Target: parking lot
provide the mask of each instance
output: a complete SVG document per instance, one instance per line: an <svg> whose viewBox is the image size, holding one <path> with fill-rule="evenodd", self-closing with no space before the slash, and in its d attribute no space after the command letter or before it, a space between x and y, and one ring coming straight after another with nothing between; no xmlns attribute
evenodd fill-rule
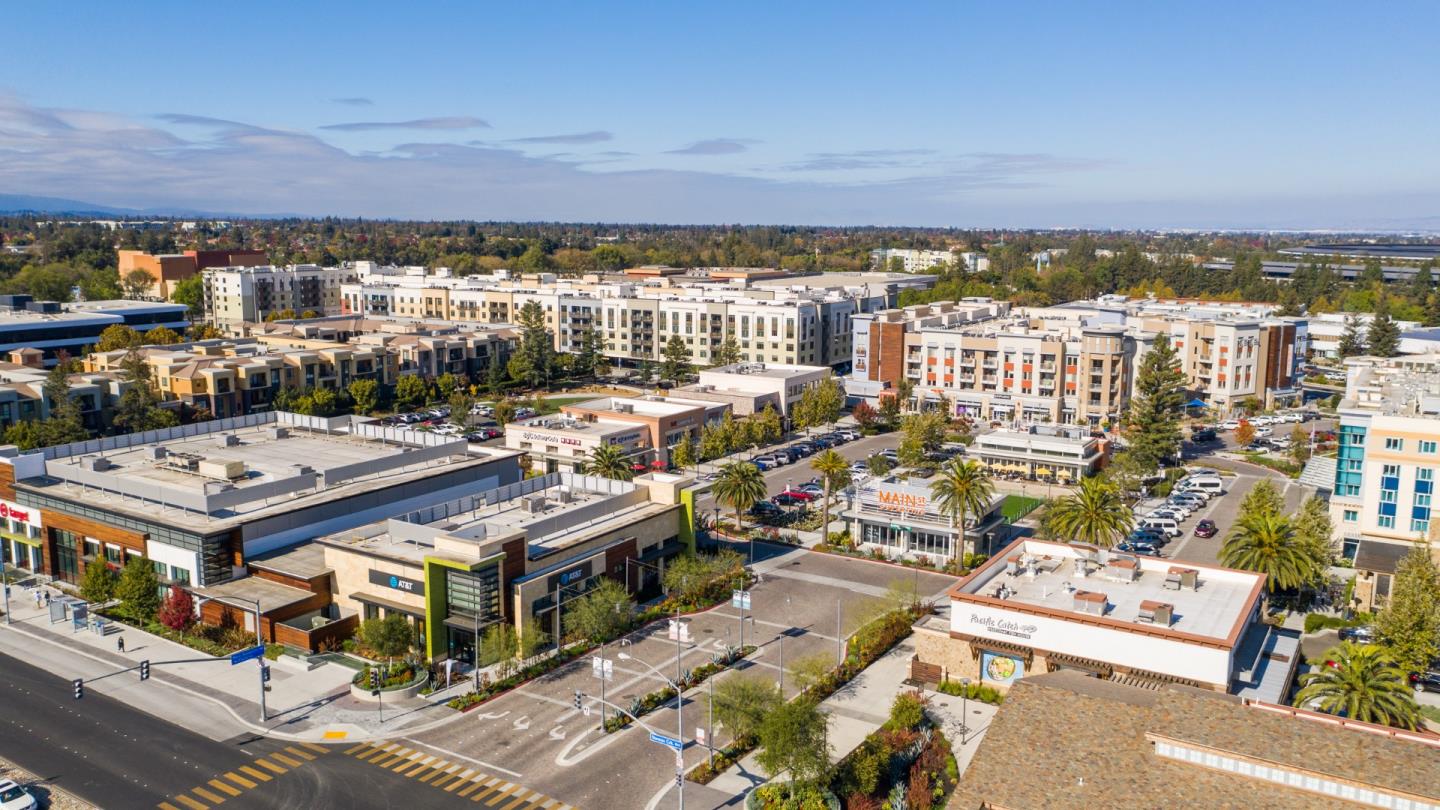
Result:
<svg viewBox="0 0 1440 810"><path fill-rule="evenodd" d="M646 729L635 727L609 735L600 734L600 682L594 677L587 657L487 703L444 728L419 734L405 743L457 761L469 760L570 804L587 808L639 808L674 779L674 753L649 741ZM892 582L901 580L928 596L943 592L956 578L875 563L762 544L754 570L759 577L744 624L745 643L760 647L749 659L716 678L732 677L738 671L757 673L782 681L788 695L795 689L785 670L801 657L820 656L833 663L842 637L876 607ZM663 677L676 677L677 642L667 638L664 621L595 652L613 662L613 679L605 684L606 702L627 708L633 699L666 686ZM727 605L687 618L689 642L680 645L680 667L686 671L706 662L727 644L739 644L741 614ZM705 684L686 696L683 712L686 768L695 766L706 753L694 744L697 728L709 729ZM676 719L673 701L643 717L644 726L674 736ZM574 708L574 692L584 693L581 711ZM686 794L703 794L705 789L689 784Z"/></svg>
<svg viewBox="0 0 1440 810"><path fill-rule="evenodd" d="M1267 478L1275 483L1286 505L1287 512L1293 512L1299 509L1308 492L1307 488L1295 482L1272 474L1222 471L1223 495L1211 499L1200 509L1180 523L1182 534L1173 540L1161 550L1161 557L1208 564L1218 564L1222 545L1237 519L1240 504L1249 492L1260 480ZM1217 530L1213 536L1205 539L1194 534L1195 528L1201 520L1213 520ZM1145 501L1138 507L1139 512L1147 512L1164 500L1156 498Z"/></svg>

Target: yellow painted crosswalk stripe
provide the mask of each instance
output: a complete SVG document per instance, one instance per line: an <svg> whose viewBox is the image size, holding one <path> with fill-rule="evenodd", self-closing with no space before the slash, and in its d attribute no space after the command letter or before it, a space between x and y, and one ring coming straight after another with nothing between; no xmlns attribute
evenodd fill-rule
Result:
<svg viewBox="0 0 1440 810"><path fill-rule="evenodd" d="M242 771L248 776L255 778L263 782L267 782L271 780L270 776L262 771L247 765L248 766L241 766L238 770Z"/></svg>
<svg viewBox="0 0 1440 810"><path fill-rule="evenodd" d="M343 753L347 755L351 755L364 749L370 747L370 743L361 743L345 750Z"/></svg>
<svg viewBox="0 0 1440 810"><path fill-rule="evenodd" d="M328 753L329 749L321 745L310 743L300 743L300 745L318 754L323 754Z"/></svg>
<svg viewBox="0 0 1440 810"><path fill-rule="evenodd" d="M468 769L461 772L459 779L445 787L446 792L453 792L460 786L470 780L470 778L474 775L474 771Z"/></svg>
<svg viewBox="0 0 1440 810"><path fill-rule="evenodd" d="M476 780L471 782L469 786L457 794L458 796L463 797L483 786L483 782Z"/></svg>
<svg viewBox="0 0 1440 810"><path fill-rule="evenodd" d="M294 746L288 746L284 749L291 754L300 758L306 761L313 761L317 756Z"/></svg>
<svg viewBox="0 0 1440 810"><path fill-rule="evenodd" d="M208 810L208 806L192 799L182 794L174 796L174 799L192 810Z"/></svg>
<svg viewBox="0 0 1440 810"><path fill-rule="evenodd" d="M494 806L513 791L520 787L512 783L505 783L505 787L498 792L493 798L486 802L486 806Z"/></svg>
<svg viewBox="0 0 1440 810"><path fill-rule="evenodd" d="M404 754L400 756L396 763L390 766L391 771L399 772L411 766L415 763L416 752L407 750Z"/></svg>
<svg viewBox="0 0 1440 810"><path fill-rule="evenodd" d="M159 810L179 810L181 809L167 802L161 802L158 806Z"/></svg>
<svg viewBox="0 0 1440 810"><path fill-rule="evenodd" d="M213 804L219 804L225 802L225 797L219 795L202 787L194 787L192 792Z"/></svg>
<svg viewBox="0 0 1440 810"><path fill-rule="evenodd" d="M233 772L229 772L223 775L228 779L246 789L251 789L256 787L257 783L243 777Z"/></svg>
<svg viewBox="0 0 1440 810"><path fill-rule="evenodd" d="M241 795L241 792L217 779L208 780L208 784L212 787L228 794L233 797Z"/></svg>
<svg viewBox="0 0 1440 810"><path fill-rule="evenodd" d="M282 774L286 773L288 769L272 763L265 759L261 758L257 758L255 762L270 771L277 774Z"/></svg>
<svg viewBox="0 0 1440 810"><path fill-rule="evenodd" d="M295 768L301 766L303 762L297 759L278 752L272 752L269 756L277 760L281 763L290 767Z"/></svg>
<svg viewBox="0 0 1440 810"><path fill-rule="evenodd" d="M521 804L524 803L529 804L530 800L526 798L526 794L532 793L531 791L522 788L516 795L518 798L506 805L501 810L513 810Z"/></svg>
<svg viewBox="0 0 1440 810"><path fill-rule="evenodd" d="M410 769L402 771L402 775L409 777L413 777L417 774L430 767L424 762L420 762Z"/></svg>
<svg viewBox="0 0 1440 810"><path fill-rule="evenodd" d="M382 748L374 747L367 743L361 747L364 749L353 755L355 758L364 761L368 760L373 762L377 762L386 755L389 754L387 750Z"/></svg>

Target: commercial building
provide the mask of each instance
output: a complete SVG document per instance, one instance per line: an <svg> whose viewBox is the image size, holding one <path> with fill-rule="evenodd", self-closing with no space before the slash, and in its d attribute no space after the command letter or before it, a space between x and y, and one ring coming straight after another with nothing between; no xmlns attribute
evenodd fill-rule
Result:
<svg viewBox="0 0 1440 810"><path fill-rule="evenodd" d="M1149 688L1099 680L1077 672L1059 671L1027 678L1014 686L988 726L948 805L953 810L1090 810L1094 808L1133 810L1180 806L1304 810L1321 807L1407 808L1433 810L1440 806L1440 737L1173 685Z"/></svg>
<svg viewBox="0 0 1440 810"><path fill-rule="evenodd" d="M1308 326L1308 356L1312 358L1326 358L1335 359L1340 357L1339 349L1341 340L1348 328L1348 321L1353 318L1359 325L1358 333L1363 341L1369 325L1374 317L1372 313L1322 313L1307 316ZM1402 337L1401 352L1406 353L1423 353L1436 350L1432 348L1418 348L1406 345L1406 341ZM1398 328L1407 333L1421 325L1417 322L1403 321L1395 321Z"/></svg>
<svg viewBox="0 0 1440 810"><path fill-rule="evenodd" d="M956 541L960 534L951 516L943 511L931 492L929 479L912 474L908 479L893 475L868 480L856 487L840 517L848 523L851 536L865 550L879 552L892 559L915 559L940 564L957 557ZM977 514L966 514L963 552L991 553L998 542L1003 542L1003 495L996 495L988 506Z"/></svg>
<svg viewBox="0 0 1440 810"><path fill-rule="evenodd" d="M742 361L794 365L847 366L851 354L852 316L894 305L901 289L933 285L934 277L884 273L799 275L716 268L682 271L675 268L639 268L647 272L562 278L546 273L517 277L507 272L456 278L444 269L396 268L357 263L354 268L359 280L342 285L342 308L350 314L444 319L458 323L516 324L522 307L532 302L540 307L558 351L577 352L586 333L597 332L605 354L614 364L631 367L660 361L671 338L681 338L696 366L709 366L726 339L734 339Z"/></svg>
<svg viewBox="0 0 1440 810"><path fill-rule="evenodd" d="M563 406L559 415L540 416L514 422L506 427L506 448L526 454L532 462L542 464L545 471L581 471L595 447L605 443L622 446L637 470L669 468L673 447L685 441L697 442L705 425L720 421L729 409L729 404L655 395L641 397L600 397Z"/></svg>
<svg viewBox="0 0 1440 810"><path fill-rule="evenodd" d="M1020 538L950 589L950 614L927 620L916 626L915 676L927 680L967 678L1003 690L1022 677L1068 668L1097 677L1151 685L1174 683L1273 702L1284 700L1299 658L1298 634L1272 627L1261 619L1260 603L1265 577L1257 573L1111 552L1091 546Z"/></svg>
<svg viewBox="0 0 1440 810"><path fill-rule="evenodd" d="M967 457L978 461L996 475L1012 474L1069 485L1097 472L1105 457L1106 441L1091 435L1090 429L1085 427L1046 425L1032 425L1018 430L1000 429L978 434L967 450Z"/></svg>
<svg viewBox="0 0 1440 810"><path fill-rule="evenodd" d="M204 299L208 322L227 333L241 334L244 324L264 321L274 313L291 312L295 313L314 312L320 315L342 314L340 286L355 279L356 271L351 266L323 267L315 265L257 266L212 268L204 271Z"/></svg>
<svg viewBox="0 0 1440 810"><path fill-rule="evenodd" d="M117 250L118 276L124 283L135 271L142 271L151 277L151 283L142 296L148 300L166 301L171 299L176 283L212 267L237 267L263 265L267 260L264 251L235 249L237 250L190 250L175 254L149 254L139 250Z"/></svg>
<svg viewBox="0 0 1440 810"><path fill-rule="evenodd" d="M950 250L940 250L883 248L870 251L872 266L879 271L889 271L898 267L907 273L925 272L938 267L946 267L953 264L957 254Z"/></svg>
<svg viewBox="0 0 1440 810"><path fill-rule="evenodd" d="M0 296L0 355L8 356L17 350L34 349L40 352L39 362L48 367L54 365L60 352L75 359L95 345L104 329L117 324L129 326L143 333L162 326L182 334L190 326L185 305L122 300L63 303L35 301L28 295Z"/></svg>
<svg viewBox="0 0 1440 810"><path fill-rule="evenodd" d="M694 548L693 498L686 489L690 478L660 473L638 476L629 483L560 471L499 487L476 487L462 497L319 538L312 546L323 553L323 568L333 579L333 603L341 614L369 618L393 614L405 615L415 628L427 658L474 662L475 639L501 621L522 630L527 620L536 620L551 636L568 603L585 594L605 577L623 582L631 592L656 586L669 558Z"/></svg>
<svg viewBox="0 0 1440 810"><path fill-rule="evenodd" d="M1338 444L1330 506L1341 554L1353 561L1356 573L1353 608L1371 611L1388 603L1396 565L1418 541L1429 544L1432 557L1440 561L1440 547L1431 541L1432 501L1440 465L1440 354L1388 358L1355 357L1346 359L1346 390L1339 407Z"/></svg>
<svg viewBox="0 0 1440 810"><path fill-rule="evenodd" d="M41 570L65 582L79 582L89 564L123 565L131 555L152 560L164 580L209 587L244 575L249 559L321 535L457 497L462 492L514 483L521 475L516 454L497 449L472 449L465 440L385 427L374 421L348 416L321 418L274 411L59 446L0 458L0 498L42 516Z"/></svg>
<svg viewBox="0 0 1440 810"><path fill-rule="evenodd" d="M672 393L679 397L726 404L736 416L746 416L761 412L768 406L784 417L789 417L794 406L798 404L804 393L831 378L831 368L823 366L802 366L768 363L740 363L731 365L699 370L697 382L673 389Z"/></svg>

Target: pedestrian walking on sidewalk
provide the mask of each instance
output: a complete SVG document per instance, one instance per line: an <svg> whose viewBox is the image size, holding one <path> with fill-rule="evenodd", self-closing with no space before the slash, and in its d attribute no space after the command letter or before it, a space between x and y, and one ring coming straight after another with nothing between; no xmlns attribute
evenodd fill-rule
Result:
<svg viewBox="0 0 1440 810"><path fill-rule="evenodd" d="M44 592L44 606L47 607L51 604L51 595L48 590Z"/></svg>
<svg viewBox="0 0 1440 810"><path fill-rule="evenodd" d="M41 590L37 588L34 592L34 597L36 608L39 609L42 605L42 594Z"/></svg>
<svg viewBox="0 0 1440 810"><path fill-rule="evenodd" d="M123 635L117 638L117 648L118 652L123 653L125 652L125 648Z"/></svg>

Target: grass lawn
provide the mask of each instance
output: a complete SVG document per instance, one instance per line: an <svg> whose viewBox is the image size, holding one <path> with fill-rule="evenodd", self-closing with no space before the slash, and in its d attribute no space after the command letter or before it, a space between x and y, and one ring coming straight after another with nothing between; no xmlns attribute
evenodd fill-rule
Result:
<svg viewBox="0 0 1440 810"><path fill-rule="evenodd" d="M1007 522L1012 523L1022 518L1044 503L1043 499L1020 495L1006 495L1001 507L1002 514Z"/></svg>

